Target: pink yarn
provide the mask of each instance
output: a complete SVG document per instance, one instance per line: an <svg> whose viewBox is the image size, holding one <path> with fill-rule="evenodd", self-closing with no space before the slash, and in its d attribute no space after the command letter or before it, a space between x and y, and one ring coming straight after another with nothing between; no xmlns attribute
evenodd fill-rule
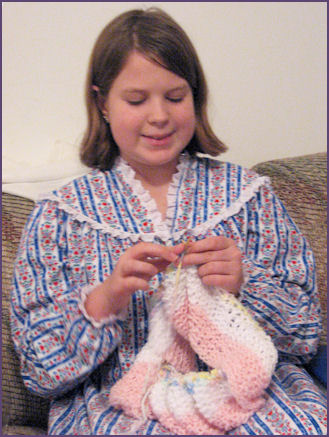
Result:
<svg viewBox="0 0 329 437"><path fill-rule="evenodd" d="M157 365L150 364L145 362L139 362L134 364L129 372L111 388L110 401L112 405L119 409L124 409L127 415L137 418L142 417L142 401L146 390L157 381L159 369ZM153 419L152 411L148 408L148 417Z"/></svg>
<svg viewBox="0 0 329 437"><path fill-rule="evenodd" d="M259 399L262 395L265 387L269 385L272 376L266 371L259 359L252 350L243 344L220 332L214 324L207 319L206 314L197 306L189 306L190 313L189 338L191 346L203 361L213 368L220 368L227 376L230 382L230 390L241 406L251 409L254 403L257 410L263 402Z"/></svg>
<svg viewBox="0 0 329 437"><path fill-rule="evenodd" d="M174 368L181 373L185 373L197 370L195 355L195 351L193 350L191 346L180 334L176 333L176 335L172 344L169 348L164 355L164 362L171 363Z"/></svg>

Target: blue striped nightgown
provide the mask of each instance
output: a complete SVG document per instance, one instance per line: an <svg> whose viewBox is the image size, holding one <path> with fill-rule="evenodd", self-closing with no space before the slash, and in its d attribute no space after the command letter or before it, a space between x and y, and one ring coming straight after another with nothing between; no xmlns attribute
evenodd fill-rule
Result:
<svg viewBox="0 0 329 437"><path fill-rule="evenodd" d="M309 246L279 200L272 191L268 180L236 165L205 158L193 158L183 154L168 192L168 207L166 220L162 219L154 201L135 177L133 170L119 157L112 170L103 172L96 170L76 179L38 202L26 225L22 238L14 270L11 313L12 335L21 363L21 370L26 386L35 393L52 399L49 421L49 435L170 434L162 425L154 421L138 422L109 406L108 398L111 387L130 367L147 338L149 311L162 278L160 274L153 278L148 292L137 291L132 297L126 319L97 326L85 317L81 303L81 296L86 287L92 287L111 274L117 261L127 248L141 240L170 245L186 240L187 236L197 239L215 235L223 235L233 239L242 251L245 281L240 293L242 302L273 339L278 350L280 359L267 393L267 404L245 424L229 432L235 435L301 435L326 434L326 400L301 366L315 354L321 327L319 302L316 288L313 256Z"/></svg>

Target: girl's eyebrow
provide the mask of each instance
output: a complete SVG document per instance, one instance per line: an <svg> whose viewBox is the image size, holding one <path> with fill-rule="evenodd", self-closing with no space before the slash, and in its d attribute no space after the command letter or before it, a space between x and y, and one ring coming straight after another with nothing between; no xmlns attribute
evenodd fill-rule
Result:
<svg viewBox="0 0 329 437"><path fill-rule="evenodd" d="M147 90L140 88L128 88L123 90L124 93L143 93L147 92ZM180 90L184 91L188 89L188 87L186 84L182 84L184 85L178 86L168 90L167 92L171 92L182 91Z"/></svg>
<svg viewBox="0 0 329 437"><path fill-rule="evenodd" d="M182 85L169 90L168 92L184 91L188 90L188 85L184 84Z"/></svg>
<svg viewBox="0 0 329 437"><path fill-rule="evenodd" d="M129 93L140 92L140 93L145 92L145 90L136 88L126 88L128 89L124 89L123 92Z"/></svg>

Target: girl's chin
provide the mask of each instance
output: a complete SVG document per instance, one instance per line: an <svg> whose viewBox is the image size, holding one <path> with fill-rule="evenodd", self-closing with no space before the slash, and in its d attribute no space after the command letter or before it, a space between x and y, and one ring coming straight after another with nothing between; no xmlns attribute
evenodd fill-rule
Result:
<svg viewBox="0 0 329 437"><path fill-rule="evenodd" d="M139 166L152 167L159 167L157 168L171 167L175 168L178 162L180 153L176 154L173 154L173 156L168 156L168 152L162 154L158 153L148 152L142 156L136 157L131 156L124 159L133 167Z"/></svg>
<svg viewBox="0 0 329 437"><path fill-rule="evenodd" d="M178 150L159 148L152 149L148 149L143 151L143 153L129 156L125 158L128 162L131 161L138 162L151 165L158 165L160 166L164 164L174 163L173 162L177 163L179 157L183 150Z"/></svg>

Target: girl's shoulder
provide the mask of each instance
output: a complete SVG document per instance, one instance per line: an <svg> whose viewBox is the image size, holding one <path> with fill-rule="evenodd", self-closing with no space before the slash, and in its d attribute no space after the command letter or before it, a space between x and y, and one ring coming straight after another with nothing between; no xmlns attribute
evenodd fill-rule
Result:
<svg viewBox="0 0 329 437"><path fill-rule="evenodd" d="M96 169L74 179L60 188L46 195L40 201L49 202L60 213L57 215L65 217L65 223L81 222L93 229L120 239L128 238L132 241L137 241L141 234L147 234L150 241L155 235L154 223L149 219L143 196L134 188L133 181L123 170L122 166L116 165L111 169L103 171Z"/></svg>
<svg viewBox="0 0 329 437"><path fill-rule="evenodd" d="M69 215L81 221L89 222L94 227L104 227L104 222L103 215L110 218L118 202L119 197L116 192L110 175L111 171L102 171L98 169L93 169L88 172L73 179L69 182L57 189L53 191L40 196L39 203L48 202L55 204L57 209L64 211Z"/></svg>
<svg viewBox="0 0 329 437"><path fill-rule="evenodd" d="M208 172L212 181L217 181L217 184L224 184L227 186L233 185L238 187L243 190L252 185L263 185L269 183L269 178L261 176L254 171L244 166L227 161L224 161L217 158L206 156L201 156L196 158L196 163L195 168L198 166L204 169L204 172Z"/></svg>
<svg viewBox="0 0 329 437"><path fill-rule="evenodd" d="M76 177L71 180L58 188L50 192L41 195L38 200L41 201L47 199L51 199L63 202L67 204L71 204L80 198L81 200L86 199L92 196L97 190L97 182L102 180L103 181L106 179L105 172L97 169L92 169L84 174Z"/></svg>

